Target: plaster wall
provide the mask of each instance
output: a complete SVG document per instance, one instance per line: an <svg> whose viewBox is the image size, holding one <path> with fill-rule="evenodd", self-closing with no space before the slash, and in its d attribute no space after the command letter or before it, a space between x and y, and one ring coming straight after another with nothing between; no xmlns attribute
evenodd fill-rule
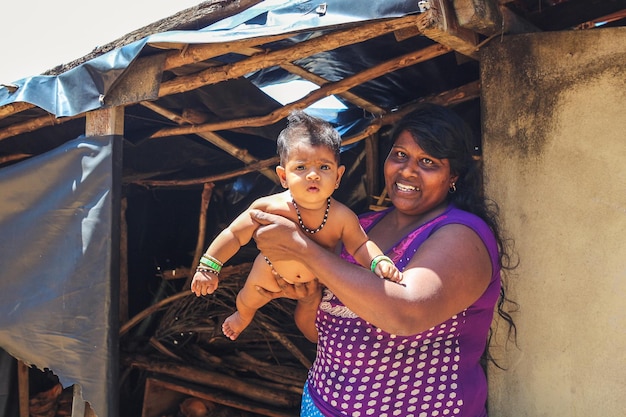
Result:
<svg viewBox="0 0 626 417"><path fill-rule="evenodd" d="M520 263L509 280L510 294L521 306L514 317L518 330L518 348L505 344L504 324L500 323L494 354L508 370L489 367L490 392L489 407L491 417L621 417L625 415L626 377L626 154L626 27L590 30L528 34L499 39L483 49L481 59L483 135L486 192L499 203L506 230L514 240Z"/></svg>

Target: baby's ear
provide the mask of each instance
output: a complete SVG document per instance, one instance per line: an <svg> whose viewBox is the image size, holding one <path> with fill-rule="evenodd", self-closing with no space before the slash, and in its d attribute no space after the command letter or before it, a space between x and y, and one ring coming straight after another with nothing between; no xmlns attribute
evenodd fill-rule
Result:
<svg viewBox="0 0 626 417"><path fill-rule="evenodd" d="M345 165L339 165L337 171L337 175L336 188L339 186L341 179L346 169Z"/></svg>
<svg viewBox="0 0 626 417"><path fill-rule="evenodd" d="M278 165L277 167L276 165L276 170L277 176L278 176L282 186L286 189L288 188L288 183L287 185L286 177L285 168L280 165Z"/></svg>

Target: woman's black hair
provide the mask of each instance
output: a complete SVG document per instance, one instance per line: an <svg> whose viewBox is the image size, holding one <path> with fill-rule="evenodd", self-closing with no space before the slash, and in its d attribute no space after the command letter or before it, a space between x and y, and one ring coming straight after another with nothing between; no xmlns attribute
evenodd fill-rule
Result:
<svg viewBox="0 0 626 417"><path fill-rule="evenodd" d="M504 238L499 222L499 209L497 203L484 195L483 180L479 159L475 154L475 145L473 133L466 122L454 111L446 107L430 103L424 103L403 117L395 126L392 135L392 143L404 131L408 131L423 150L437 159L448 159L452 174L459 176L455 184L456 191L451 189L447 197L449 202L461 209L473 213L485 221L495 235L499 251L499 262L502 269L509 271L514 269L517 265L516 257L513 250L513 240ZM498 314L509 326L509 337L516 341L517 333L516 326L510 313L518 305L507 297L505 283L503 279L497 307ZM500 367L487 350L486 358ZM513 309L504 308L508 302ZM492 332L488 337L491 341Z"/></svg>

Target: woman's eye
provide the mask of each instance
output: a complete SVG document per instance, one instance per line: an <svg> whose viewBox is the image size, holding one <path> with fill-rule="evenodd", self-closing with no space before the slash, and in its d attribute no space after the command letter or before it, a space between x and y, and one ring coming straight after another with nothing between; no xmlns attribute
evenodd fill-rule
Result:
<svg viewBox="0 0 626 417"><path fill-rule="evenodd" d="M434 161L428 158L423 158L422 161L423 164L428 165L432 165Z"/></svg>
<svg viewBox="0 0 626 417"><path fill-rule="evenodd" d="M404 158L406 157L406 153L405 153L401 151L397 151L396 153L396 157L399 158Z"/></svg>

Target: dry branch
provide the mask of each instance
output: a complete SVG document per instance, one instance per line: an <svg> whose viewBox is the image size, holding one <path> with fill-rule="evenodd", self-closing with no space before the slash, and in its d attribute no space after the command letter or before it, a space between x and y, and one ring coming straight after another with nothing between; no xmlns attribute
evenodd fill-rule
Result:
<svg viewBox="0 0 626 417"><path fill-rule="evenodd" d="M128 358L128 365L134 368L169 376L185 380L189 382L200 384L238 394L242 396L262 403L290 409L297 407L301 399L299 395L286 391L279 390L274 387L271 389L267 389L257 382L250 381L240 377L236 378L219 373L195 368L190 366L151 360L146 357L138 355Z"/></svg>
<svg viewBox="0 0 626 417"><path fill-rule="evenodd" d="M279 161L279 157L273 157L254 164L251 164L241 169L227 173L218 174L211 176L185 180L138 180L132 181L132 183L143 186L164 187L173 187L197 185L209 182L215 182L237 177L251 172L258 171L265 168L276 165Z"/></svg>
<svg viewBox="0 0 626 417"><path fill-rule="evenodd" d="M190 267L190 271L193 271L198 264L205 248L206 220L207 212L214 186L214 183L204 183L203 190L201 197L201 203L198 224L198 235L192 263ZM184 288L189 288L192 280L193 274L189 274L185 283Z"/></svg>
<svg viewBox="0 0 626 417"><path fill-rule="evenodd" d="M227 394L222 391L218 391L205 388L199 388L193 387L188 384L175 383L158 380L158 385L175 392L180 392L193 397L211 401L215 403L241 410L248 411L260 415L271 417L294 417L298 415L297 410L291 411L281 410L268 406L263 406L255 402L246 401L242 398Z"/></svg>
<svg viewBox="0 0 626 417"><path fill-rule="evenodd" d="M344 92L363 83L399 69L414 65L447 53L451 50L441 45L436 44L418 51L414 51L392 59L340 81L327 84L313 91L301 99L280 108L264 116L237 119L184 127L162 128L148 137L155 138L199 133L205 131L214 131L225 130L243 127L256 127L265 126L279 121L287 116L291 111L304 108L327 96Z"/></svg>
<svg viewBox="0 0 626 417"><path fill-rule="evenodd" d="M366 24L349 29L341 30L299 43L295 46L272 52L258 54L246 59L232 64L228 64L207 69L192 75L178 77L170 81L162 83L159 92L159 97L185 92L204 86L240 77L257 70L279 65L285 62L290 62L322 52L361 42L407 27L419 25L424 18L420 15L411 15L405 17Z"/></svg>

